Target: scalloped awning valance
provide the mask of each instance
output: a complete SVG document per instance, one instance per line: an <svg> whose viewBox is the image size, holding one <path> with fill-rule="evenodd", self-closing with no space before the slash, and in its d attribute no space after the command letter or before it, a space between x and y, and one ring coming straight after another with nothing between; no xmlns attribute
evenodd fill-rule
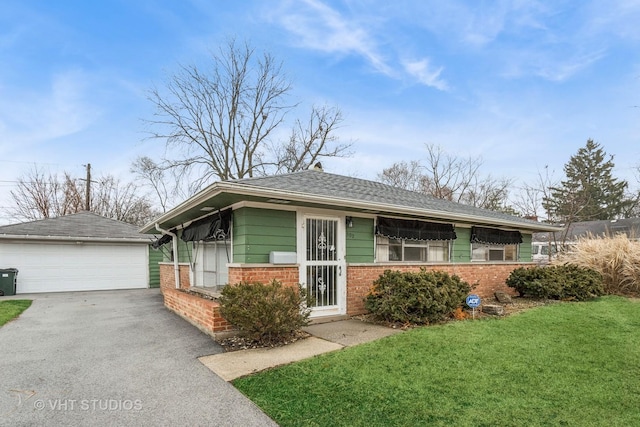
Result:
<svg viewBox="0 0 640 427"><path fill-rule="evenodd" d="M376 234L378 235L398 239L423 240L452 240L456 239L456 235L453 224L438 223L416 220L394 219L395 218L377 217Z"/></svg>

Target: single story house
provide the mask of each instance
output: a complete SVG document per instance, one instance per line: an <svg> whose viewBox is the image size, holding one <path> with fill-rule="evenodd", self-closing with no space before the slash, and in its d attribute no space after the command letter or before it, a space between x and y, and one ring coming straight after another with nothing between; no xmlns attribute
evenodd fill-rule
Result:
<svg viewBox="0 0 640 427"><path fill-rule="evenodd" d="M155 236L141 234L136 226L85 211L70 215L22 223L0 226L0 269L13 268L18 269L16 290L17 294L49 292L146 288L159 285L159 261L163 259L162 252L149 248Z"/></svg>
<svg viewBox="0 0 640 427"><path fill-rule="evenodd" d="M375 279L387 269L414 271L424 268L449 272L476 286L474 293L491 297L496 290L507 290L504 281L513 269L531 262L531 237L534 232L559 231L559 227L522 218L439 199L372 181L310 169L295 173L214 183L142 228L140 232L164 234L157 244L170 246L172 258L161 264L161 286L167 307L186 318L206 332L214 334L230 327L219 315L217 301L206 302L181 289L189 288L193 291L217 290L221 286L243 282L265 282L276 279L287 285L303 284L316 301L311 316L316 319L364 313L364 298Z"/></svg>

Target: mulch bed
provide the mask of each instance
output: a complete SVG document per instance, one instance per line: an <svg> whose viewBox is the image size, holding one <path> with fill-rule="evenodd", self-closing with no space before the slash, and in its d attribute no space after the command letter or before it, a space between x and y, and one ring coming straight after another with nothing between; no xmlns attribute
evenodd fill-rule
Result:
<svg viewBox="0 0 640 427"><path fill-rule="evenodd" d="M272 348L281 347L306 338L310 336L307 332L300 330L280 341L274 342L266 344L241 335L233 336L222 339L215 340L224 348L225 352L229 352L242 350L262 348Z"/></svg>

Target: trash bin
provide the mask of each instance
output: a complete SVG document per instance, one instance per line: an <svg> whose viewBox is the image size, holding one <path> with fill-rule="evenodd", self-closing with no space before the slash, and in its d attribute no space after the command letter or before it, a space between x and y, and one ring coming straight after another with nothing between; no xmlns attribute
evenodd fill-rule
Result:
<svg viewBox="0 0 640 427"><path fill-rule="evenodd" d="M16 287L18 270L14 268L9 268L7 269L0 269L0 296L9 295L15 295L16 291Z"/></svg>

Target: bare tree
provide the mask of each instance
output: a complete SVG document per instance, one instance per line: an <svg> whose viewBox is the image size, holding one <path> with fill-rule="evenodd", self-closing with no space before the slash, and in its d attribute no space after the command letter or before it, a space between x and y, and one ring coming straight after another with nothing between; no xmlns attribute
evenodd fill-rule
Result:
<svg viewBox="0 0 640 427"><path fill-rule="evenodd" d="M259 54L247 43L241 44L232 39L212 56L210 67L205 70L194 66L181 66L180 71L167 80L165 90L155 88L150 91L149 98L156 108L155 118L145 121L149 127L151 138L163 139L166 147L165 156L155 165L160 169L173 172L178 177L191 176L191 190L196 191L215 179L224 180L243 178L270 172L289 172L302 169L322 157L334 157L346 155L349 144L337 145L337 139L333 134L344 119L339 108L313 107L308 124L297 120L288 142L282 148L274 141L276 129L283 125L285 116L299 105L288 101L292 88L283 71L281 63L268 53Z"/></svg>
<svg viewBox="0 0 640 427"><path fill-rule="evenodd" d="M273 148L276 158L276 173L289 173L308 168L322 158L342 157L348 154L351 143L337 143L338 139L334 131L339 128L344 119L341 110L336 107L329 107L325 105L321 107L313 106L307 122L297 119L291 133L288 143L284 144L276 144Z"/></svg>
<svg viewBox="0 0 640 427"><path fill-rule="evenodd" d="M131 167L131 172L143 183L141 184L151 188L154 194L154 198L160 206L163 213L167 211L171 195L175 188L172 191L167 185L168 181L166 177L166 171L158 165L155 161L150 158L145 156L141 156L134 161Z"/></svg>
<svg viewBox="0 0 640 427"><path fill-rule="evenodd" d="M10 192L14 207L7 209L7 214L20 221L30 221L61 216L79 212L85 210L85 183L81 180L76 180L67 172L63 172L61 176L43 170L35 166L17 180L17 189ZM141 225L157 215L148 199L139 195L139 188L133 183L124 183L110 175L104 175L91 186L92 192L92 200L91 211L106 217L134 224Z"/></svg>
<svg viewBox="0 0 640 427"><path fill-rule="evenodd" d="M383 170L382 173L378 173L378 180L395 187L406 189L412 191L424 192L426 187L425 182L427 178L423 174L423 168L418 161L413 160L408 163L403 161L394 164L390 167Z"/></svg>
<svg viewBox="0 0 640 427"><path fill-rule="evenodd" d="M10 192L11 197L14 202L14 206L8 210L8 214L20 220L34 220L59 216L75 212L83 204L74 182L68 174L64 173L62 177L43 170L35 164L32 169L17 179L17 189Z"/></svg>
<svg viewBox="0 0 640 427"><path fill-rule="evenodd" d="M481 158L461 158L448 154L438 145L426 144L427 156L424 166L420 161L399 162L384 170L377 178L382 182L399 187L428 194L437 198L453 201L487 209L504 210L508 195L508 190L512 181L506 178L498 179L494 178L490 175L480 176L480 169L483 163Z"/></svg>
<svg viewBox="0 0 640 427"><path fill-rule="evenodd" d="M91 211L105 217L133 224L141 225L153 219L159 213L153 210L151 204L147 198L139 195L139 188L132 182L124 183L111 175L104 175L97 180L98 184L96 190L92 192L92 202Z"/></svg>
<svg viewBox="0 0 640 427"><path fill-rule="evenodd" d="M550 213L545 210L543 206L543 200L550 197L550 189L558 185L558 180L553 175L553 171L550 171L546 164L543 171L538 170L537 178L534 183L524 183L520 192L513 198L512 202L515 208L519 210L524 216L532 218L541 218L548 221L550 220Z"/></svg>

